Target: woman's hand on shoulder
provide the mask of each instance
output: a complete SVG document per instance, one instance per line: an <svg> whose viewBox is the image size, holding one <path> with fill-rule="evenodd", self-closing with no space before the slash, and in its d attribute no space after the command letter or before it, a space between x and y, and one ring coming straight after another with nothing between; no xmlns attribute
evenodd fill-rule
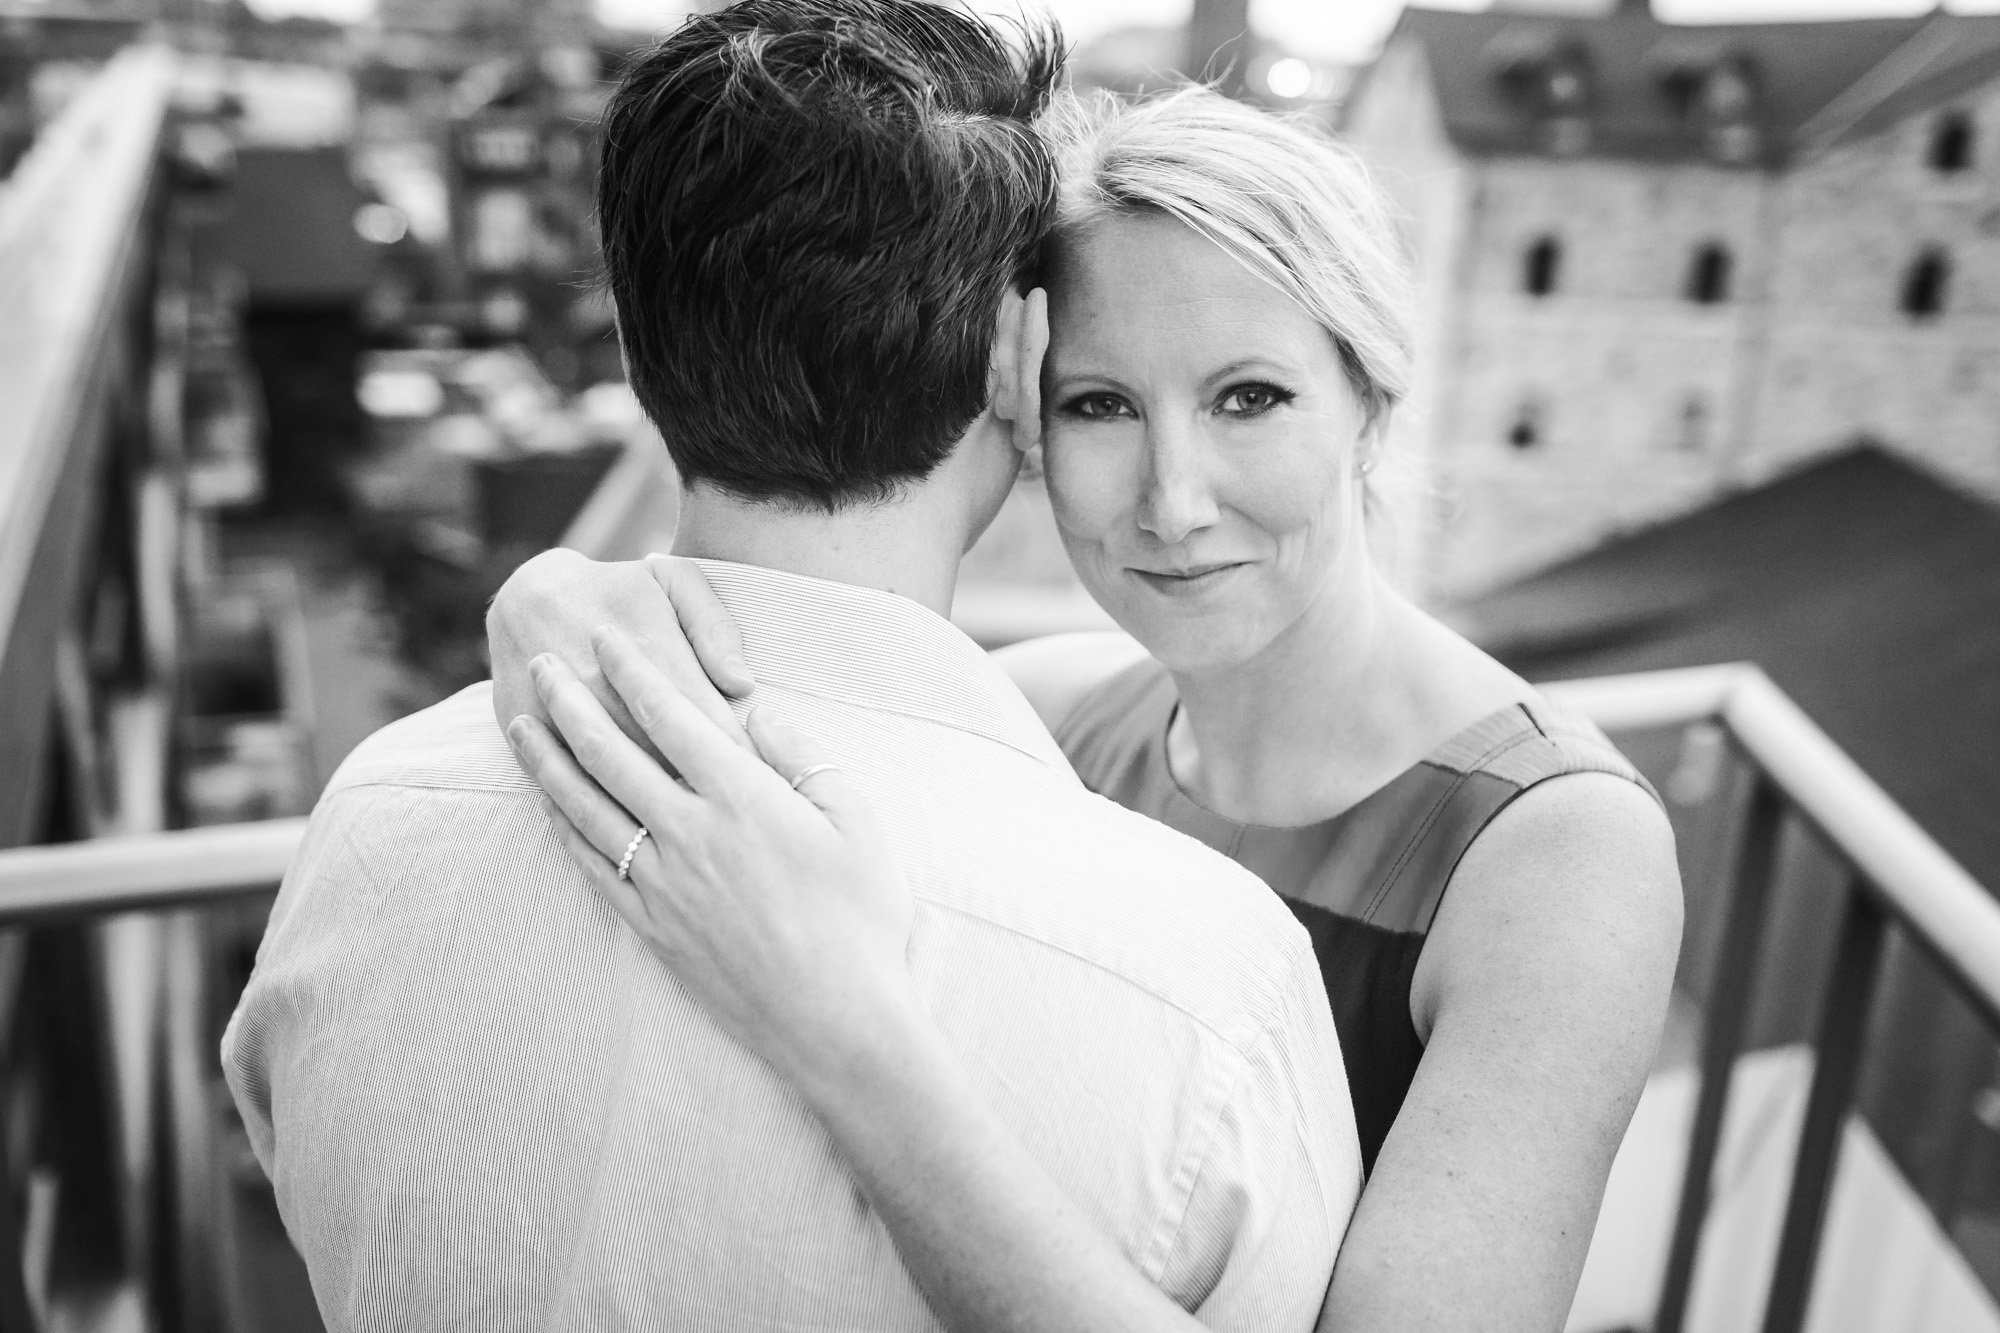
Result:
<svg viewBox="0 0 2000 1333"><path fill-rule="evenodd" d="M518 567L497 593L486 617L495 715L503 727L520 714L548 721L528 666L540 654L551 653L581 679L628 737L645 739L615 690L606 681L592 648L591 635L600 626L615 625L631 636L645 655L705 716L741 740L727 699L747 697L755 687L736 625L693 560L656 554L641 561L599 562L558 547L535 556Z"/></svg>
<svg viewBox="0 0 2000 1333"><path fill-rule="evenodd" d="M1148 653L1134 638L1120 631L1092 631L1047 635L996 649L991 655L1020 689L1047 728L1054 731L1067 721L1085 696L1109 678L1145 659Z"/></svg>
<svg viewBox="0 0 2000 1333"><path fill-rule="evenodd" d="M757 709L748 729L758 753L750 755L698 709L628 636L608 627L593 637L603 675L678 779L623 733L577 675L550 653L533 658L533 683L557 734L532 717L516 717L507 730L522 764L545 790L559 837L594 885L721 1027L797 1085L810 1101L850 1094L843 1066L888 1031L904 1027L915 1002L906 962L915 904L867 802L811 738Z"/></svg>

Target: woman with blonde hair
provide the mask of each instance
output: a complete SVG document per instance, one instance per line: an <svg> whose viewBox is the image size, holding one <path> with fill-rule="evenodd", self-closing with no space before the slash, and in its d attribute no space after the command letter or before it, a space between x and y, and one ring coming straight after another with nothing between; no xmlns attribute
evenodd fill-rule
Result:
<svg viewBox="0 0 2000 1333"><path fill-rule="evenodd" d="M1390 417L1409 389L1411 297L1388 210L1356 159L1317 131L1193 89L1133 105L1068 106L1050 129L1063 167L1058 221L1044 251L1049 343L1042 377L1044 466L1056 523L1083 585L1127 633L1052 637L997 653L1088 787L1234 857L1284 897L1314 941L1343 1049L1368 1178L1323 1306L1323 1330L1557 1329L1569 1310L1610 1166L1655 1053L1678 949L1682 909L1670 831L1653 792L1599 732L1412 604L1384 576L1367 538ZM658 560L620 575L619 618L655 643L651 660L625 637L599 633L596 662L680 773L678 819L617 873L644 785L673 781L636 753L576 677L537 658L535 687L588 774L540 722L517 718L510 732L577 858L677 976L801 1092L847 1157L937 1314L955 1329L1172 1329L1194 1324L1090 1228L968 1087L907 985L908 891L880 849L864 801L807 739L753 709L748 730L763 762L726 735L720 695L750 692L726 617L690 563ZM590 628L614 618L557 555L529 564L495 603L496 697L504 717L531 710L527 646L563 646L581 668ZM681 662L671 685L653 661Z"/></svg>

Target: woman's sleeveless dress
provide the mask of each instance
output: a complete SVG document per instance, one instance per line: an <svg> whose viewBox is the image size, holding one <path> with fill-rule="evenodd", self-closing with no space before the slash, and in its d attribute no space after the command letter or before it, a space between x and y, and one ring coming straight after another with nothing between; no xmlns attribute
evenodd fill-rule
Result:
<svg viewBox="0 0 2000 1333"><path fill-rule="evenodd" d="M1546 698L1509 706L1471 725L1396 778L1333 819L1295 828L1254 826L1224 818L1196 804L1179 789L1167 766L1165 739L1179 699L1165 668L1150 660L1119 674L1091 693L1055 733L1058 742L1088 788L1197 839L1258 875L1284 898L1311 935L1340 1037L1366 1170L1371 1168L1413 1080L1423 1049L1410 1012L1416 962L1454 869L1480 830L1522 792L1553 777L1580 772L1605 772L1653 789L1591 721Z"/></svg>

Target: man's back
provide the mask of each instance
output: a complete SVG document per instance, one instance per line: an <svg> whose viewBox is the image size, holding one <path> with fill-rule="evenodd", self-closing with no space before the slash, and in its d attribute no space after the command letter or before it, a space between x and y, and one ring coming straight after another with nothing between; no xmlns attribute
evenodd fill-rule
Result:
<svg viewBox="0 0 2000 1333"><path fill-rule="evenodd" d="M711 1024L568 863L476 688L381 733L350 758L319 808L224 1046L232 1084L331 1328L928 1328L933 1323L885 1233L796 1096ZM984 1095L1064 1188L1148 1276L1217 1326L1310 1327L1359 1185L1358 1152L1332 1025L1305 937L1275 896L1221 857L1084 792L1024 702L968 640L903 598L735 565L709 564L709 577L741 625L763 703L818 736L875 806L920 902L911 959L921 992Z"/></svg>

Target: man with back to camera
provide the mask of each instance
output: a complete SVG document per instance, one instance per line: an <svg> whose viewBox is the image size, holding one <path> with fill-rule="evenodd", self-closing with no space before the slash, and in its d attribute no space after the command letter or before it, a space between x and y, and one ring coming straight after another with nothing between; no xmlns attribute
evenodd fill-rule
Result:
<svg viewBox="0 0 2000 1333"><path fill-rule="evenodd" d="M1048 37L1018 57L979 19L918 0L753 0L691 21L633 65L608 108L598 209L633 389L661 430L686 486L677 552L694 557L741 628L762 701L818 737L877 808L920 903L911 952L919 987L982 1094L1075 1202L1163 1290L1217 1328L1305 1330L1313 1325L1360 1182L1357 1145L1330 1015L1304 932L1259 881L1190 840L1087 794L1012 683L945 619L960 555L993 518L1015 478L1038 310L1023 298L1052 203L1052 163L1032 128L1060 64ZM697 1009L571 864L497 726L484 684L381 731L350 756L321 799L223 1043L226 1074L330 1328L932 1328L935 1320L798 1097Z"/></svg>

